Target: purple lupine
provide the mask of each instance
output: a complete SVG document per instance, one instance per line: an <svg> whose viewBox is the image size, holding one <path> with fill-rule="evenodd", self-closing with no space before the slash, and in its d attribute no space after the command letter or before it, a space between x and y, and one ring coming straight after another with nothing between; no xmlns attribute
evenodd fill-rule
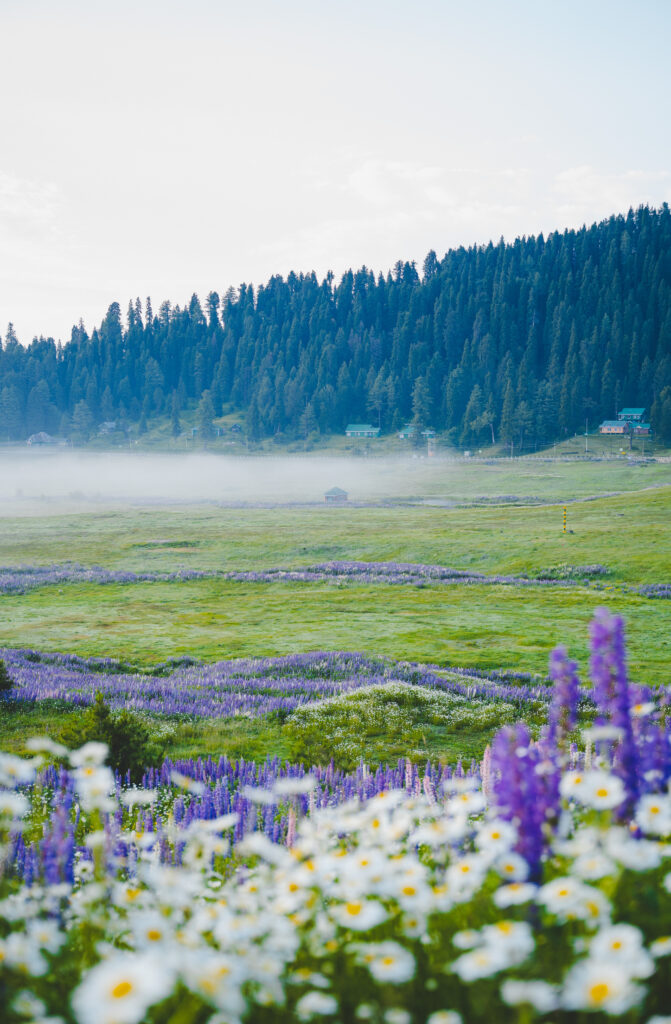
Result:
<svg viewBox="0 0 671 1024"><path fill-rule="evenodd" d="M15 683L14 699L32 701L55 697L83 707L90 704L99 689L109 705L160 714L185 714L213 718L243 716L256 717L281 710L290 712L301 705L362 687L399 681L470 698L507 701L521 707L529 701L550 699L551 688L533 677L520 673L481 672L459 668L441 669L346 652L328 652L272 658L236 660L205 665L198 663L159 666L160 674L130 673L113 660L7 649L0 652ZM449 672L447 679L437 671Z"/></svg>
<svg viewBox="0 0 671 1024"><path fill-rule="evenodd" d="M614 616L605 608L598 608L590 625L591 650L590 668L593 685L593 698L596 705L600 723L609 723L620 731L620 739L615 750L613 768L624 784L627 797L618 814L623 815L633 807L640 793L638 753L634 737L631 711L632 703L627 669L623 619L619 616Z"/></svg>
<svg viewBox="0 0 671 1024"><path fill-rule="evenodd" d="M173 571L136 572L129 570L107 569L100 566L88 567L74 563L57 565L0 567L0 593L23 593L36 587L71 583L116 584L124 585L159 582L178 582L215 578L234 582L253 583L353 582L363 584L406 585L420 587L430 584L453 585L498 585L524 587L555 586L568 586L587 582L594 577L606 574L608 569L599 565L578 566L559 578L552 571L531 578L525 575L503 574L488 575L471 570L461 570L443 566L414 563L333 561L300 568L272 567L260 570L216 570L180 569ZM659 597L669 596L663 591L667 584L657 584L647 593L645 588L638 588L644 596Z"/></svg>
<svg viewBox="0 0 671 1024"><path fill-rule="evenodd" d="M536 878L540 871L540 864L545 842L543 827L548 817L555 809L552 804L552 787L547 786L541 769L543 763L540 748L532 742L526 723L521 722L504 727L493 738L491 756L491 783L493 802L500 816L516 825L518 832L517 850L525 859L529 865L531 877Z"/></svg>
<svg viewBox="0 0 671 1024"><path fill-rule="evenodd" d="M566 648L562 645L553 650L549 659L549 675L553 683L553 694L548 713L548 734L547 739L550 750L559 752L563 761L565 758L565 750L568 734L575 728L577 721L577 706L580 686L577 670L577 664L569 659Z"/></svg>

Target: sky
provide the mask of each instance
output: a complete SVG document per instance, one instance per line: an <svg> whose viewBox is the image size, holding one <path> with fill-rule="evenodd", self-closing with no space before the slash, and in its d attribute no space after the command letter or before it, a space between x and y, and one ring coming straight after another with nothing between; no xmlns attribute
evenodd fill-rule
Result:
<svg viewBox="0 0 671 1024"><path fill-rule="evenodd" d="M183 305L191 298L294 271L339 274L362 265L386 273L398 259L422 262L426 253L588 224L644 203L671 202L671 63L668 59L671 5L667 0L350 0L58 0L0 0L0 336L10 321L23 344L40 334L65 341L81 318L89 331L100 322L111 302L151 296L155 310L163 299Z"/></svg>

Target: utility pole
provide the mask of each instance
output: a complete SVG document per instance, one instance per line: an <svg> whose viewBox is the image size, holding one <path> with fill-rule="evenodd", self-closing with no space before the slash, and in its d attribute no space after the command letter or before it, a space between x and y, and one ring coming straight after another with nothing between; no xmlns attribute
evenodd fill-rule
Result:
<svg viewBox="0 0 671 1024"><path fill-rule="evenodd" d="M585 454L587 454L588 450L588 420L586 417L585 439Z"/></svg>

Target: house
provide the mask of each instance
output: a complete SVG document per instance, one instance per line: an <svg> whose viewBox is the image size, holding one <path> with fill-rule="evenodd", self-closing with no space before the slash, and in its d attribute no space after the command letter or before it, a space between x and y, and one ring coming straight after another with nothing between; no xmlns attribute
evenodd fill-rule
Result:
<svg viewBox="0 0 671 1024"><path fill-rule="evenodd" d="M598 431L603 434L628 435L632 429L629 422L630 421L618 419L619 420L607 420L601 423Z"/></svg>
<svg viewBox="0 0 671 1024"><path fill-rule="evenodd" d="M348 493L339 487L332 487L329 491L325 492L324 499L327 504L336 504L348 502Z"/></svg>
<svg viewBox="0 0 671 1024"><path fill-rule="evenodd" d="M634 423L633 432L634 436L649 436L652 434L651 425L648 423L637 422Z"/></svg>
<svg viewBox="0 0 671 1024"><path fill-rule="evenodd" d="M409 439L413 437L415 433L415 428L412 424L408 424L401 429L397 435L399 439Z"/></svg>
<svg viewBox="0 0 671 1024"><path fill-rule="evenodd" d="M58 440L42 430L41 431L32 435L28 438L26 443L31 446L40 445L49 445L58 444Z"/></svg>
<svg viewBox="0 0 671 1024"><path fill-rule="evenodd" d="M641 423L645 412L645 408L623 408L617 415L618 420L635 423Z"/></svg>
<svg viewBox="0 0 671 1024"><path fill-rule="evenodd" d="M375 427L370 424L348 424L345 431L347 437L362 437L375 438L379 437L381 431L379 427Z"/></svg>

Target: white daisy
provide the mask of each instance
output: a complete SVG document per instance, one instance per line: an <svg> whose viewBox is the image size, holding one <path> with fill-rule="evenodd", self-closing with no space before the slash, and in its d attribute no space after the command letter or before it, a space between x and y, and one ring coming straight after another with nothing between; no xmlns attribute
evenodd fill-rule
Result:
<svg viewBox="0 0 671 1024"><path fill-rule="evenodd" d="M644 833L662 836L668 836L671 832L671 797L654 794L649 794L643 796L638 802L635 813L635 820Z"/></svg>
<svg viewBox="0 0 671 1024"><path fill-rule="evenodd" d="M72 1006L80 1024L136 1024L143 1018L150 1006L164 999L171 993L174 983L174 973L163 960L149 954L122 953L101 962L88 972L72 996Z"/></svg>
<svg viewBox="0 0 671 1024"><path fill-rule="evenodd" d="M538 890L536 885L530 883L518 882L513 883L499 887L493 894L493 901L498 908L503 909L512 906L520 905L532 901L535 897Z"/></svg>
<svg viewBox="0 0 671 1024"><path fill-rule="evenodd" d="M388 913L379 901L363 899L354 899L344 903L339 904L331 908L331 915L342 927L349 928L359 931L364 931L375 927L387 918Z"/></svg>
<svg viewBox="0 0 671 1024"><path fill-rule="evenodd" d="M610 962L602 963L589 957L577 963L570 969L565 977L560 1001L563 1008L571 1010L599 1010L607 1014L616 1015L622 1014L638 1004L645 994L645 989L633 983L631 976L618 964Z"/></svg>
<svg viewBox="0 0 671 1024"><path fill-rule="evenodd" d="M465 983L481 978L488 977L509 966L509 961L502 950L489 945L479 947L464 954L452 963L451 968Z"/></svg>
<svg viewBox="0 0 671 1024"><path fill-rule="evenodd" d="M506 979L501 986L501 998L509 1006L530 1005L540 1014L548 1013L558 1008L559 1003L557 987L542 981L527 981L512 979Z"/></svg>
<svg viewBox="0 0 671 1024"><path fill-rule="evenodd" d="M590 944L590 957L595 958L602 962L619 963L630 976L636 978L644 978L653 973L654 965L652 958L643 945L643 936L640 930L634 926L626 923L621 923L604 928L595 934Z"/></svg>
<svg viewBox="0 0 671 1024"><path fill-rule="evenodd" d="M315 1016L334 1015L338 1009L338 1002L333 996L320 991L312 991L303 996L296 1005L296 1012L300 1020L308 1020Z"/></svg>

